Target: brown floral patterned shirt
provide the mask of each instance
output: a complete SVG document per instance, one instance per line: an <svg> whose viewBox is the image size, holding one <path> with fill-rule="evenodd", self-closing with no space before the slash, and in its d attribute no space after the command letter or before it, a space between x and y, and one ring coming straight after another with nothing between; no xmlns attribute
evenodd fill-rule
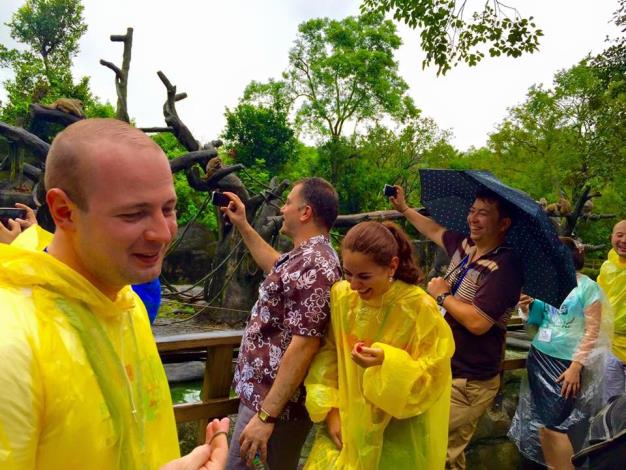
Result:
<svg viewBox="0 0 626 470"><path fill-rule="evenodd" d="M324 335L330 316L329 298L331 286L341 277L339 260L327 237L321 235L311 238L298 247L280 257L269 274L260 286L258 299L253 308L243 336L234 377L234 387L242 403L257 412L275 380L281 359L290 343L292 335L319 337ZM304 387L302 383L280 415L280 420L295 420L308 417L304 404Z"/></svg>

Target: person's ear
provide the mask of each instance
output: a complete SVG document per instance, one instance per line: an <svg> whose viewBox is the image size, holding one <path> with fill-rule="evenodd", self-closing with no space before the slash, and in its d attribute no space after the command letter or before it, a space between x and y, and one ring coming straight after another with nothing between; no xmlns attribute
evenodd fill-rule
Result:
<svg viewBox="0 0 626 470"><path fill-rule="evenodd" d="M66 230L74 230L75 226L75 216L78 209L76 205L74 204L65 191L59 188L51 188L46 195L46 200L50 214L54 221L56 227Z"/></svg>
<svg viewBox="0 0 626 470"><path fill-rule="evenodd" d="M512 219L509 217L504 217L499 221L500 227L500 232L504 233L505 232L509 229L512 223Z"/></svg>
<svg viewBox="0 0 626 470"><path fill-rule="evenodd" d="M391 276L393 277L398 268L400 263L399 258L398 256L393 256L395 257L392 257L389 267L391 271Z"/></svg>
<svg viewBox="0 0 626 470"><path fill-rule="evenodd" d="M311 206L307 205L306 204L300 214L300 221L302 222L306 222L313 219L313 210Z"/></svg>

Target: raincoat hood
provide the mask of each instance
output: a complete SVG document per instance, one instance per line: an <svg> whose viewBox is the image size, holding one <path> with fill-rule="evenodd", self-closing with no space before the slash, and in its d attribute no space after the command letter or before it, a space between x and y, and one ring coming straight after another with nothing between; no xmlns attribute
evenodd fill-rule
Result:
<svg viewBox="0 0 626 470"><path fill-rule="evenodd" d="M44 251L53 239L53 235L37 225L33 225L19 235L10 245L0 244L0 285L9 284L16 287L41 287L60 296L72 298L85 304L94 314L108 316L117 314L121 310L127 310L133 307L135 300L135 295L130 287L126 286L118 294L114 301L108 298L81 275L51 255Z"/></svg>
<svg viewBox="0 0 626 470"><path fill-rule="evenodd" d="M26 230L10 245L0 245L0 445L0 469L36 469L57 470L75 468L90 470L113 468L121 470L156 469L179 455L173 410L168 384L143 304L128 286L121 289L114 301L108 298L82 276L43 250L52 239L52 235L35 226Z"/></svg>

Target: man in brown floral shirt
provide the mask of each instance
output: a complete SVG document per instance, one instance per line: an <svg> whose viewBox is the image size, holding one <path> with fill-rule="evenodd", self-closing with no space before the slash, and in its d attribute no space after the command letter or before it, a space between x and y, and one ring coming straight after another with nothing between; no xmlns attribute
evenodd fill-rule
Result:
<svg viewBox="0 0 626 470"><path fill-rule="evenodd" d="M328 233L336 218L338 210L338 198L335 189L322 178L307 178L296 183L281 210L283 218L282 233L293 238L294 250L281 255L265 242L247 221L244 204L233 193L225 193L232 201L222 210L238 230L258 265L268 274L259 289L259 297L253 308L243 337L234 379L235 389L241 399L238 416L231 443L227 469L247 469L257 454L272 469L297 469L300 450L312 425L304 406L304 388L302 384L310 363L318 349L329 320L329 296L331 285L340 278L340 264L336 253L330 244Z"/></svg>

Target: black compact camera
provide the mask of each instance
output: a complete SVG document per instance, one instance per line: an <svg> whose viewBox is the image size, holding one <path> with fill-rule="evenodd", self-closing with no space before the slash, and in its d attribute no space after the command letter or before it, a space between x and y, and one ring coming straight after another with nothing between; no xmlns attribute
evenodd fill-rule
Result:
<svg viewBox="0 0 626 470"><path fill-rule="evenodd" d="M225 195L217 191L213 191L212 194L211 200L212 204L217 206L219 207L223 207L228 206L231 200Z"/></svg>
<svg viewBox="0 0 626 470"><path fill-rule="evenodd" d="M394 185L385 184L383 190L384 195L387 197L396 197L397 195L397 189Z"/></svg>
<svg viewBox="0 0 626 470"><path fill-rule="evenodd" d="M22 219L26 217L26 211L27 210L13 207L0 207L0 222L9 229L8 220L11 219L22 218Z"/></svg>

